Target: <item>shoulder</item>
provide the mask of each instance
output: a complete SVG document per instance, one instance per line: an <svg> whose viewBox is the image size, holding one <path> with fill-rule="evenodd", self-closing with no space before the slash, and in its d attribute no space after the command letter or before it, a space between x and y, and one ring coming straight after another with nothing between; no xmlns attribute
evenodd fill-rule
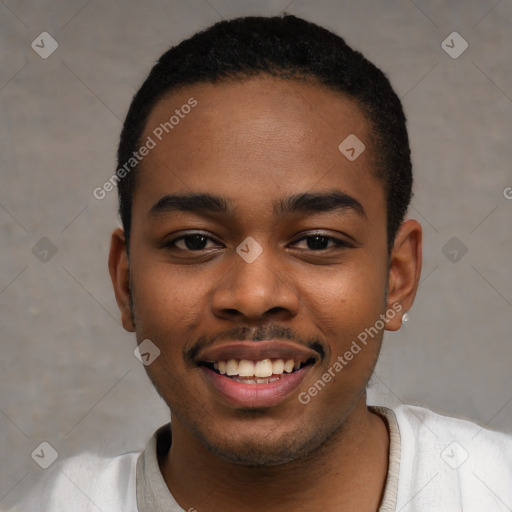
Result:
<svg viewBox="0 0 512 512"><path fill-rule="evenodd" d="M392 409L396 416L401 435L418 450L426 447L421 444L429 441L429 448L435 446L444 448L453 443L461 448L457 453L459 463L464 456L464 450L467 451L467 460L472 454L480 460L491 459L494 465L501 460L510 471L512 467L512 434L508 434L490 430L471 421L439 414L423 407L408 405L401 405ZM445 457L450 454L440 454ZM427 453L432 450L428 449Z"/></svg>
<svg viewBox="0 0 512 512"><path fill-rule="evenodd" d="M64 510L71 510L78 512L121 510L125 512L137 512L135 470L138 453L131 453L109 458L87 453L68 458L55 464L44 473L30 489L25 498L7 512L60 512Z"/></svg>
<svg viewBox="0 0 512 512"><path fill-rule="evenodd" d="M512 435L490 430L470 421L442 415L422 407L407 405L401 405L392 409L397 421L400 437L401 454L400 459L399 498L406 510L414 510L420 503L424 510L436 510L458 507L468 512L486 510L506 510L512 508Z"/></svg>

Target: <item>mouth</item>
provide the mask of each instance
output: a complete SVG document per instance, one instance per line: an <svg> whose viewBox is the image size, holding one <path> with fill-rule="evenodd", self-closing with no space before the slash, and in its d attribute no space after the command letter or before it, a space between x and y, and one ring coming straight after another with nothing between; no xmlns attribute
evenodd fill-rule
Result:
<svg viewBox="0 0 512 512"><path fill-rule="evenodd" d="M235 359L223 360L212 362L204 362L202 365L219 375L222 375L236 382L252 385L269 384L269 383L279 381L284 375L294 373L309 365L315 364L315 358L310 358L303 362L299 360L289 359L286 360L280 359L259 359L261 360Z"/></svg>
<svg viewBox="0 0 512 512"><path fill-rule="evenodd" d="M319 358L318 354L312 350L286 343L271 341L250 342L246 341L237 342L205 352L196 360L196 364L200 367L210 387L221 400L231 406L248 408L260 408L271 407L279 404L292 394L301 383Z"/></svg>

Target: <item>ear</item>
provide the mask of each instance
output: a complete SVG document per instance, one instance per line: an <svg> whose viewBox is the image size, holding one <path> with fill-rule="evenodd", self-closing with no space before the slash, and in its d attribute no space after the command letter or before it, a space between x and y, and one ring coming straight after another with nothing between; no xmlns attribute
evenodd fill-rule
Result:
<svg viewBox="0 0 512 512"><path fill-rule="evenodd" d="M110 251L108 265L117 303L121 313L122 325L128 332L135 332L135 326L130 306L130 283L129 262L126 247L126 241L124 232L120 227L112 233Z"/></svg>
<svg viewBox="0 0 512 512"><path fill-rule="evenodd" d="M404 222L401 226L396 236L390 257L388 280L387 310L399 311L400 315L395 315L386 322L386 329L390 331L400 330L403 315L412 307L419 283L422 263L422 227L416 220L411 219Z"/></svg>

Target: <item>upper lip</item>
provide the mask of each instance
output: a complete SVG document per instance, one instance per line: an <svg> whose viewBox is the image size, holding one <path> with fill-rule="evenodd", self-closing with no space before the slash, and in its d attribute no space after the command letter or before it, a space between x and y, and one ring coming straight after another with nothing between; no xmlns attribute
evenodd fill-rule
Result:
<svg viewBox="0 0 512 512"><path fill-rule="evenodd" d="M313 350L307 347L298 345L292 342L274 340L254 341L240 340L242 341L230 341L229 343L221 344L200 350L195 359L196 363L213 363L218 361L234 359L258 360L267 359L280 359L287 360L292 359L296 362L304 363L311 359L318 359L319 354Z"/></svg>

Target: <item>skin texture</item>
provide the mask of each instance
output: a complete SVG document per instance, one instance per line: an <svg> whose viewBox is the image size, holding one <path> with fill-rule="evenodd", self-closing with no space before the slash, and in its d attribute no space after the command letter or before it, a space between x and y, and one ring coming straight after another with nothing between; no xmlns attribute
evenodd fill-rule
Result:
<svg viewBox="0 0 512 512"><path fill-rule="evenodd" d="M142 160L133 202L130 253L127 257L123 230L113 232L109 266L124 328L136 334L139 343L149 337L162 353L146 370L172 412L173 445L161 468L168 487L182 507L213 512L229 510L297 511L298 503L305 510L376 510L381 500L387 471L389 438L383 419L366 408L366 387L378 357L383 329L306 406L297 399L298 392L307 391L350 347L353 340L396 303L403 309L384 325L387 330L399 330L402 316L411 306L418 286L421 266L421 228L415 220L403 222L390 256L387 251L385 195L382 184L373 174L371 126L353 101L318 84L259 76L243 81L193 85L171 93L158 103L150 115L143 140L192 96L199 104ZM238 407L228 403L210 387L202 370L189 357L191 351L237 339L256 340L259 335L280 338L278 332L287 332L287 341L300 346L316 347L318 357L295 392L272 408ZM296 212L279 217L273 210L273 203L293 194L332 192L345 192L364 206L364 215L350 209L313 213ZM150 210L165 194L187 194L202 192L225 197L233 206L232 213L165 212L151 216ZM352 163L337 148L350 133L366 144L366 150ZM264 250L254 262L246 263L235 250L250 235ZM190 250L183 239L172 244L172 240L198 230L210 237L199 250ZM319 234L346 242L338 248L331 239L322 239L312 246L310 237Z"/></svg>

